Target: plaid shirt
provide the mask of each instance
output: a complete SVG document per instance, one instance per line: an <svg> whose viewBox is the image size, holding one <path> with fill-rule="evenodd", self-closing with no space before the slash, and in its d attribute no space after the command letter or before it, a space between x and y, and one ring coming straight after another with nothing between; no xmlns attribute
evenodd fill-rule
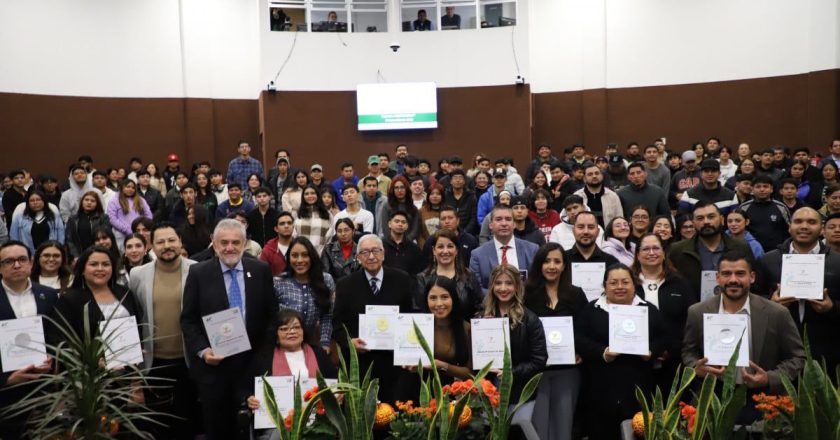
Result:
<svg viewBox="0 0 840 440"><path fill-rule="evenodd" d="M264 171L261 162L251 157L246 160L242 160L239 156L230 161L226 178L226 183L239 183L243 189L248 188L247 181L249 174L256 174L262 178L264 175Z"/></svg>
<svg viewBox="0 0 840 440"><path fill-rule="evenodd" d="M303 316L303 326L310 332L320 329L319 341L322 347L329 346L333 329L332 318L334 300L335 284L330 274L324 272L324 281L331 294L329 310L323 310L315 304L315 299L308 285L302 284L284 274L273 278L274 290L281 310L290 309L297 311Z"/></svg>
<svg viewBox="0 0 840 440"><path fill-rule="evenodd" d="M325 247L334 234L333 223L333 217L331 214L329 219L322 219L317 214L313 214L309 217L305 218L297 218L294 223L294 229L297 236L302 236L308 238L312 244L317 250L320 257Z"/></svg>

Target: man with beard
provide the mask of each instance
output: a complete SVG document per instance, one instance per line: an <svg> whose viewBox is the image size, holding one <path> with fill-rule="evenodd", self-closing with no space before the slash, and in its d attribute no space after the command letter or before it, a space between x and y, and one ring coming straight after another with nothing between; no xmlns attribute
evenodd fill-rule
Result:
<svg viewBox="0 0 840 440"><path fill-rule="evenodd" d="M574 193L583 198L587 207L596 215L599 225L603 228L615 218L622 216L622 209L621 202L617 194L612 190L603 186L603 175L599 167L595 164L589 163L584 167L584 176L585 186Z"/></svg>
<svg viewBox="0 0 840 440"><path fill-rule="evenodd" d="M840 254L831 250L820 241L822 230L822 217L814 208L804 207L794 212L789 230L791 238L774 250L766 254L759 264L757 280L753 289L754 293L770 298L772 301L788 308L793 319L803 336L806 327L812 354L816 360L825 359L829 371L833 371L840 362L840 353L834 340L840 331ZM783 259L786 254L825 254L823 277L824 294L823 299L798 300L791 297L780 297L779 283L781 278Z"/></svg>
<svg viewBox="0 0 840 440"><path fill-rule="evenodd" d="M719 181L721 173L720 164L717 160L711 159L705 159L701 165L701 184L684 192L682 197L678 204L680 212L688 213L692 211L692 207L700 201L704 201L708 203L715 203L721 210L723 214L728 213L736 205L734 192L724 187Z"/></svg>
<svg viewBox="0 0 840 440"><path fill-rule="evenodd" d="M277 214L276 224L274 228L276 236L268 241L260 254L259 259L269 264L272 270L273 276L278 276L285 271L286 266L285 255L293 237L294 229L294 217L291 212L282 211Z"/></svg>
<svg viewBox="0 0 840 440"><path fill-rule="evenodd" d="M163 222L152 229L150 239L157 259L132 270L129 285L130 290L134 292L143 309L146 322L142 324L146 368L153 368L155 378L169 379L152 384L158 387L145 390L146 403L155 411L172 416L160 420L169 427L154 427L158 438L191 438L196 434L192 430L197 420L194 403L197 397L193 383L189 379L180 321L180 315L184 286L190 267L196 262L180 256L182 245L174 224Z"/></svg>
<svg viewBox="0 0 840 440"><path fill-rule="evenodd" d="M703 301L715 295L715 277L721 257L726 251L737 250L748 256L752 261L754 257L748 244L744 241L736 239L722 233L723 227L723 217L718 207L714 204L700 201L694 206L693 215L693 224L697 232L693 238L678 242L672 245L670 253L670 260L679 273L688 281L694 292L695 298Z"/></svg>
<svg viewBox="0 0 840 440"><path fill-rule="evenodd" d="M769 394L786 393L781 380L782 375L792 378L798 377L806 359L803 345L795 324L786 308L760 296L749 293L756 276L751 264L751 257L737 251L730 251L722 256L716 278L721 293L691 306L688 311L682 354L683 365L693 367L698 377L703 378L710 373L722 379L727 366L709 365L708 358L703 356L704 338L704 314L744 314L749 316L749 326L742 337L749 343L749 368L738 368L737 381L747 386L750 395L765 392ZM760 413L749 405L738 417L739 424L750 424ZM753 402L748 396L747 401Z"/></svg>
<svg viewBox="0 0 840 440"><path fill-rule="evenodd" d="M242 373L249 366L254 352L275 341L277 327L273 324L278 311L278 305L274 292L271 271L267 264L252 258L243 258L247 239L245 225L234 219L223 219L217 224L213 233L213 247L217 256L211 259L191 266L185 282L181 316L181 324L186 356L190 356L190 376L196 381L203 417L206 439L235 439L236 415L242 402L239 395ZM232 308L238 309L244 323L251 350L229 356L219 356L211 347L202 317Z"/></svg>
<svg viewBox="0 0 840 440"><path fill-rule="evenodd" d="M575 219L573 232L575 240L574 246L565 252L565 256L566 264L571 264L572 272L572 278L574 281L574 274L576 263L604 263L605 268L609 267L614 264L618 264L618 260L611 255L604 253L596 244L600 234L602 233L597 221L596 216L591 212L587 211L583 211L578 213ZM594 299L603 292L587 292L587 297L590 301Z"/></svg>

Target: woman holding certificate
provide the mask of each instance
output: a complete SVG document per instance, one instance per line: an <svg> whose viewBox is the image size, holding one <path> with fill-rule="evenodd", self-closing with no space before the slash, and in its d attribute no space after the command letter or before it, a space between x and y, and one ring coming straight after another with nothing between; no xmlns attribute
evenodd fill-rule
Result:
<svg viewBox="0 0 840 440"><path fill-rule="evenodd" d="M481 311L483 298L482 290L476 275L465 266L459 255L459 244L457 234L449 229L440 229L433 234L429 240L433 256L429 266L426 270L417 275L419 287L418 292L426 292L426 296L417 300L418 308L423 308L428 296L427 286L437 277L446 277L454 281L460 306L460 316L467 321Z"/></svg>
<svg viewBox="0 0 840 440"><path fill-rule="evenodd" d="M536 253L525 286L525 306L539 317L548 319L577 316L587 304L586 297L582 289L571 284L571 274L566 265L562 246L558 243L549 242ZM581 361L581 357L572 352L570 364L568 360L555 362L549 355L549 365L544 372L537 391L533 420L537 432L542 439L571 439L573 422L581 381L581 373L576 365ZM560 346L562 341L567 339L560 328L546 326L547 344ZM571 349L574 350L574 340L571 339Z"/></svg>
<svg viewBox="0 0 840 440"><path fill-rule="evenodd" d="M545 335L539 317L524 306L524 288L518 268L508 264L502 264L493 269L490 275L488 292L484 302L484 318L508 318L510 332L509 347L513 369L513 380L510 397L510 405L517 404L524 385L536 374L544 370L548 358ZM524 406L515 414L513 423L521 426L524 431L535 432L532 422L533 404ZM499 375L503 374L499 368L489 370Z"/></svg>
<svg viewBox="0 0 840 440"><path fill-rule="evenodd" d="M310 334L317 335L318 342L325 351L329 352L332 332L332 316L335 285L332 277L323 271L322 262L313 244L305 237L296 237L290 243L285 257L287 264L285 272L279 276L274 278L274 289L280 309L292 309L301 314L301 323Z"/></svg>
<svg viewBox="0 0 840 440"><path fill-rule="evenodd" d="M670 389L675 372L681 361L683 335L689 306L698 301L686 280L679 275L668 258L668 248L662 237L654 233L648 233L641 238L632 270L640 284L636 287L636 295L657 308L662 316L667 330L666 350L657 361L655 373L656 383L664 392Z"/></svg>
<svg viewBox="0 0 840 440"><path fill-rule="evenodd" d="M463 313L462 305L457 288L457 282L450 278L443 276L432 275L424 286L425 300L421 309L434 315L434 358L435 366L441 373L441 382L450 383L456 379L465 380L471 378L472 374L470 359L470 325Z"/></svg>
<svg viewBox="0 0 840 440"><path fill-rule="evenodd" d="M639 408L634 392L638 385L646 394L652 391L654 382L653 369L655 359L661 356L666 347L666 329L658 310L635 294L637 284L630 268L624 265L617 264L606 268L604 284L605 293L598 299L589 303L575 322L576 346L586 366L584 380L589 411L587 424L589 438L598 439L620 438L620 423L626 419L630 419Z"/></svg>

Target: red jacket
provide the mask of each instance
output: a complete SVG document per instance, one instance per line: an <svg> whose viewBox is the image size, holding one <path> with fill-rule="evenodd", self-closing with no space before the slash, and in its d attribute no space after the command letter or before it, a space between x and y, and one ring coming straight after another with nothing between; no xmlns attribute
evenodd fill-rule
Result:
<svg viewBox="0 0 840 440"><path fill-rule="evenodd" d="M285 257L278 250L278 238L273 238L266 243L259 257L259 259L268 263L271 268L273 276L277 276L283 272L284 272L286 265Z"/></svg>
<svg viewBox="0 0 840 440"><path fill-rule="evenodd" d="M546 242L548 242L553 227L561 222L560 214L555 210L548 208L544 215L541 217L534 211L529 211L529 217L533 220L537 227L544 235Z"/></svg>

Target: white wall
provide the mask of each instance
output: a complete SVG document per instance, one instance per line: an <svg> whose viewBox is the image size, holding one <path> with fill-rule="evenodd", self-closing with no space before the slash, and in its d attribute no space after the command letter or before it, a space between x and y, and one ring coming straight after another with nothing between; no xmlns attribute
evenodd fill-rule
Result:
<svg viewBox="0 0 840 440"><path fill-rule="evenodd" d="M516 27L421 33L401 33L397 13L390 19L391 32L342 34L299 34L291 59L277 80L280 90L353 90L357 83L377 81L377 68L388 81L434 81L442 87L512 84L516 74L511 38L515 46L521 73L537 92L692 83L794 74L840 67L840 3L835 0L715 0L693 1L653 0L520 0ZM256 98L289 53L295 34L268 31L268 12L265 0L153 0L131 1L97 0L8 0L0 2L0 92L87 96ZM403 47L396 55L386 46L396 39ZM390 0L392 11L397 12L397 0Z"/></svg>

